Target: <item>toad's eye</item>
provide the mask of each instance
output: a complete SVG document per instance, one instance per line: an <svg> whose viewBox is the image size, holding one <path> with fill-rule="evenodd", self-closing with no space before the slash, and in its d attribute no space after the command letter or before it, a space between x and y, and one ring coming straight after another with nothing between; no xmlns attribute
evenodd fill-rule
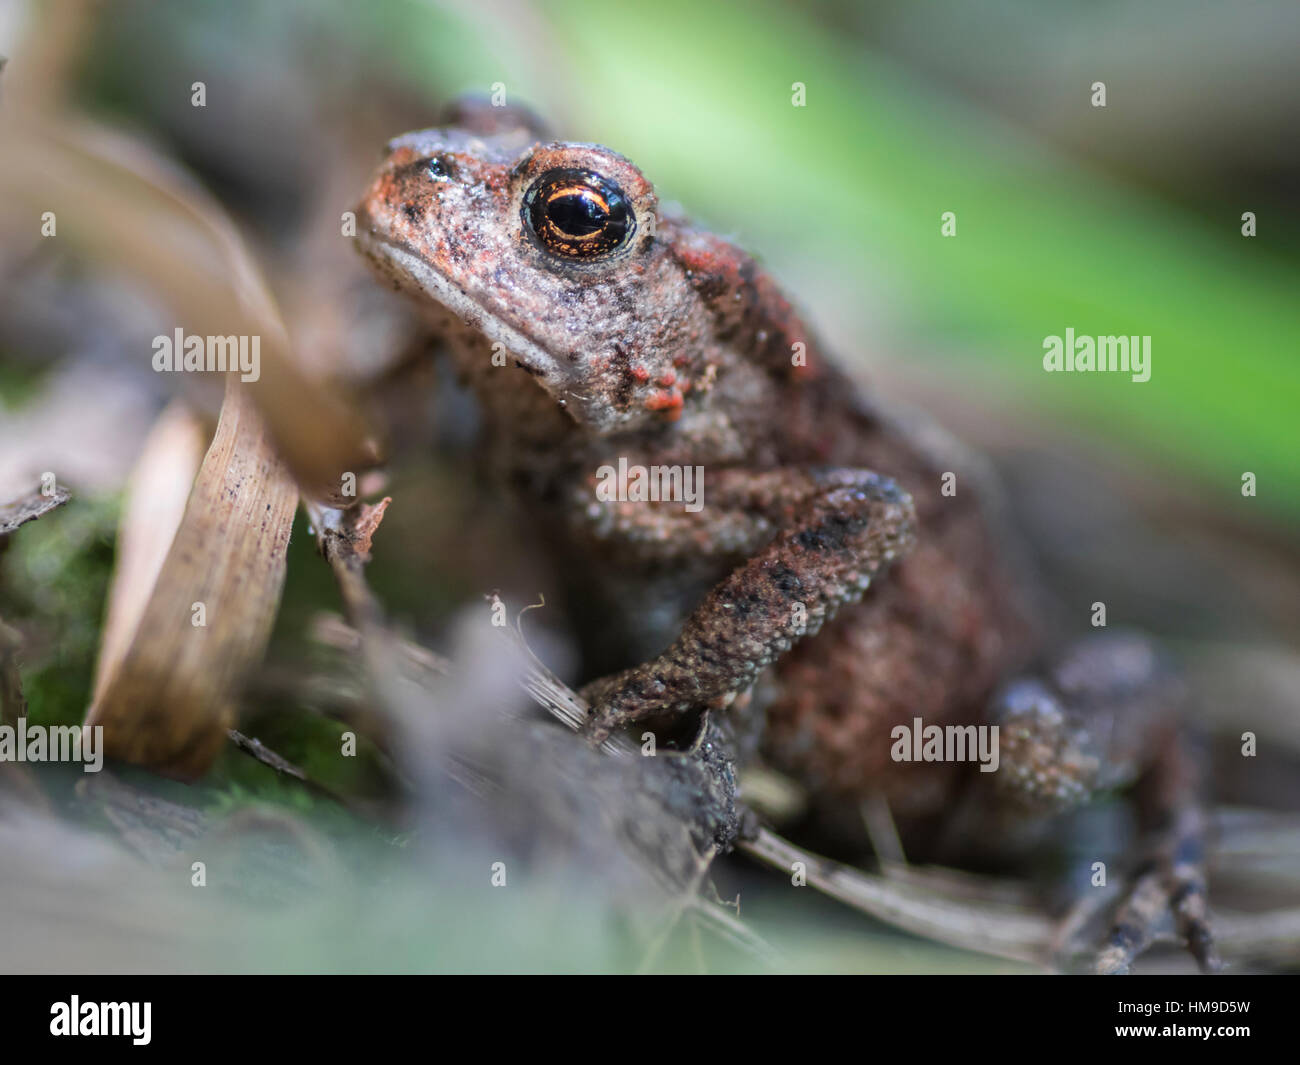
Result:
<svg viewBox="0 0 1300 1065"><path fill-rule="evenodd" d="M522 210L524 225L539 246L554 255L568 260L589 261L605 257L626 245L635 231L635 215L621 188L592 171L565 168L548 171L535 180L524 196Z"/></svg>

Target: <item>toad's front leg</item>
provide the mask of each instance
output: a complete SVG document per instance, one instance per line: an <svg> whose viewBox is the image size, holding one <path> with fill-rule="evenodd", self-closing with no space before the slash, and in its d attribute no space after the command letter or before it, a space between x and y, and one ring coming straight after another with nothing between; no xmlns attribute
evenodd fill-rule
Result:
<svg viewBox="0 0 1300 1065"><path fill-rule="evenodd" d="M711 529L725 529L732 543L747 536L764 541L750 558L714 587L688 618L679 637L660 656L633 668L592 682L580 692L592 708L587 731L593 742L602 741L613 729L647 719L672 717L724 706L752 685L760 672L799 639L817 632L842 606L860 600L873 580L911 546L915 515L910 497L893 482L868 471L847 469L784 469L764 472L727 471L713 500L699 513L656 510L658 551L709 552ZM644 518L624 508L619 535L641 542L650 507L663 508L664 504L639 504ZM664 534L665 520L674 527Z"/></svg>

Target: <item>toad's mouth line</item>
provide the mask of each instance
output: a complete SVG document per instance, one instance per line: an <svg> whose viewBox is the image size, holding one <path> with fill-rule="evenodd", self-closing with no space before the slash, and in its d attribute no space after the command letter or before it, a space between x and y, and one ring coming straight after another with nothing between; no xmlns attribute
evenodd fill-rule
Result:
<svg viewBox="0 0 1300 1065"><path fill-rule="evenodd" d="M579 398L566 387L565 373L559 361L528 334L506 323L452 281L431 267L424 258L405 244L371 232L362 238L365 252L384 263L391 272L408 279L428 297L480 332L487 340L501 343L508 352L534 374L553 396ZM583 420L580 403L566 402L565 409L576 420Z"/></svg>

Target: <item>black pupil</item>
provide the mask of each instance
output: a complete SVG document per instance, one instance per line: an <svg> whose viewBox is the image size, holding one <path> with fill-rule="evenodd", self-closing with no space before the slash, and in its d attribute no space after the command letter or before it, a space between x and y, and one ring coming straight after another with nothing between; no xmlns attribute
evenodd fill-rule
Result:
<svg viewBox="0 0 1300 1065"><path fill-rule="evenodd" d="M543 174L533 183L523 202L523 223L535 242L550 254L571 261L596 261L625 246L636 229L635 213L620 188L597 173L577 168L556 168Z"/></svg>
<svg viewBox="0 0 1300 1065"><path fill-rule="evenodd" d="M572 190L559 194L550 199L547 206L547 216L552 223L565 234L575 237L584 237L600 231L612 220L600 195L590 190Z"/></svg>

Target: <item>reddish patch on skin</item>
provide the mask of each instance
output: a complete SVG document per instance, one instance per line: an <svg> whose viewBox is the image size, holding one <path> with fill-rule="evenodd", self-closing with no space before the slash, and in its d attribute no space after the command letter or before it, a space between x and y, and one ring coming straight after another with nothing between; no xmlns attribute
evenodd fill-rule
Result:
<svg viewBox="0 0 1300 1065"><path fill-rule="evenodd" d="M676 381L676 373L672 370L666 370L658 379L658 384L667 387L672 386Z"/></svg>
<svg viewBox="0 0 1300 1065"><path fill-rule="evenodd" d="M670 391L666 390L652 393L645 402L645 409L662 413L667 420L674 421L680 417L684 400L681 392L674 389Z"/></svg>
<svg viewBox="0 0 1300 1065"><path fill-rule="evenodd" d="M645 367L639 366L633 366L630 370L631 375L637 382L644 383L649 380L649 372Z"/></svg>
<svg viewBox="0 0 1300 1065"><path fill-rule="evenodd" d="M721 254L713 248L692 247L683 249L678 252L679 260L690 270L702 273L712 273L719 272L719 268L729 268L734 275L735 271L735 254L733 250L730 254Z"/></svg>

